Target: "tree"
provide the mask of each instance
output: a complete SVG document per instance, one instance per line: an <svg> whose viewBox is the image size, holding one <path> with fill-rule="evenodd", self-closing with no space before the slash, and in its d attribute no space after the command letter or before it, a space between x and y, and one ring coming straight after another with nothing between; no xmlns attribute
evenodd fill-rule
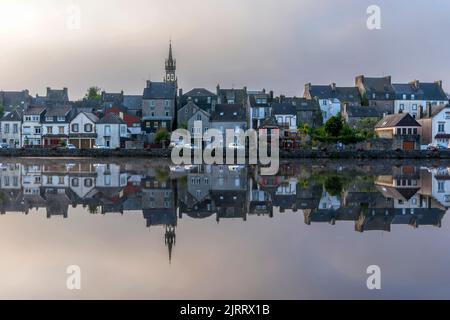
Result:
<svg viewBox="0 0 450 320"><path fill-rule="evenodd" d="M155 142L157 143L161 143L169 140L170 136L170 135L166 129L162 128L160 130L159 128L155 135Z"/></svg>
<svg viewBox="0 0 450 320"><path fill-rule="evenodd" d="M3 117L4 113L4 108L3 104L0 103L0 118Z"/></svg>
<svg viewBox="0 0 450 320"><path fill-rule="evenodd" d="M90 100L99 100L101 99L101 95L100 93L101 89L100 88L96 86L93 86L89 88L85 96L85 99Z"/></svg>
<svg viewBox="0 0 450 320"><path fill-rule="evenodd" d="M339 136L344 126L341 115L339 114L336 116L334 116L329 119L325 124L324 128L325 132L328 136L337 137Z"/></svg>

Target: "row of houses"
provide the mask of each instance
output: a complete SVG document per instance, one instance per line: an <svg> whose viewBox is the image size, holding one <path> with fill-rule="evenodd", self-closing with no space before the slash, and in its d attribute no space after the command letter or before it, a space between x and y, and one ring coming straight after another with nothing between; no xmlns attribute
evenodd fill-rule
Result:
<svg viewBox="0 0 450 320"><path fill-rule="evenodd" d="M410 115L415 125L425 126L417 133L423 134L425 142L420 138L417 145L435 141L448 142L447 119L442 119L443 109L450 102L441 81L423 82L416 80L406 83L392 83L391 77L369 77L362 75L355 77L354 86L348 86L305 84L303 93L297 97L275 96L273 91L259 90L249 90L245 88L223 88L218 84L215 92L202 88L195 88L185 93L178 86L178 78L176 74L176 64L170 43L168 57L165 62L165 75L162 82L147 81L141 95L127 95L122 92L104 92L96 99L86 99L70 102L68 88L58 89L47 88L46 95L31 97L28 90L13 92L0 91L0 102L6 114L1 121L0 141L15 147L30 145L52 146L64 141L80 148L91 148L95 144L113 148L124 147L126 141L133 141L135 146L154 142L158 130L165 130L169 133L178 128L185 128L192 132L195 121L201 121L204 129L214 128L223 132L227 129L239 130L269 128L282 129L282 135L296 134L298 128L306 124L312 128L322 125L332 117L340 114L351 127L372 126L387 115ZM383 121L377 127L384 137L388 130ZM397 131L391 127L394 136ZM407 148L411 147L411 143L406 143Z"/></svg>

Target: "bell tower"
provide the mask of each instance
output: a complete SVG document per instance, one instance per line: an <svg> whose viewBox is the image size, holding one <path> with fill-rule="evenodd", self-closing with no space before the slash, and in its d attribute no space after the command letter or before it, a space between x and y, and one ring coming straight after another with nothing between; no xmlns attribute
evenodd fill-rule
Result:
<svg viewBox="0 0 450 320"><path fill-rule="evenodd" d="M176 84L174 85L177 87L176 64L176 59L173 59L172 46L172 44L170 40L169 47L169 55L165 62L165 68L166 74L164 80L164 82Z"/></svg>

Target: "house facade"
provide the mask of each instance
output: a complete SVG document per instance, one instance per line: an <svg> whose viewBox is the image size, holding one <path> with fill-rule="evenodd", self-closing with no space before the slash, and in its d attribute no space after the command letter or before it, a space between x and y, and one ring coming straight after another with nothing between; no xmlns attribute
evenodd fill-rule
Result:
<svg viewBox="0 0 450 320"><path fill-rule="evenodd" d="M70 122L69 143L80 149L88 149L93 148L96 142L97 135L96 130L96 124L98 120L99 120L97 116L92 113L82 111L76 114Z"/></svg>
<svg viewBox="0 0 450 320"><path fill-rule="evenodd" d="M382 113L390 114L394 113L394 108L395 92L391 80L391 76L381 77L367 77L363 75L355 77L355 85L358 89L360 93L362 104L370 106L375 107Z"/></svg>
<svg viewBox="0 0 450 320"><path fill-rule="evenodd" d="M297 132L297 112L295 106L289 103L272 103L272 114L276 120L280 129L291 132Z"/></svg>
<svg viewBox="0 0 450 320"><path fill-rule="evenodd" d="M113 113L107 113L104 117L97 121L96 125L96 129L97 135L96 144L100 146L104 146L108 148L115 149L121 147L121 142L128 137L127 124L117 115Z"/></svg>
<svg viewBox="0 0 450 320"><path fill-rule="evenodd" d="M260 128L261 125L264 120L271 115L271 108L270 104L272 101L273 96L273 92L267 93L265 89L261 91L248 91L249 98L250 112L250 122L251 128L256 129Z"/></svg>
<svg viewBox="0 0 450 320"><path fill-rule="evenodd" d="M204 88L194 88L188 92L183 94L180 88L180 107L186 106L190 100L197 106L205 111L210 112L213 105L217 104L217 95L208 90Z"/></svg>
<svg viewBox="0 0 450 320"><path fill-rule="evenodd" d="M28 108L32 102L32 98L30 95L28 90L24 90L20 91L0 91L0 105L2 105L5 111L12 111L17 108L21 113Z"/></svg>
<svg viewBox="0 0 450 320"><path fill-rule="evenodd" d="M226 130L231 130L236 133L242 131L244 131L248 129L246 110L244 108L241 104L218 104L213 109L211 113L210 120L210 127L219 131L222 133L224 144L226 137ZM235 137L235 143L237 140Z"/></svg>
<svg viewBox="0 0 450 320"><path fill-rule="evenodd" d="M376 107L364 106L349 105L345 103L342 107L341 113L342 117L349 126L355 129L373 129L373 126L384 116Z"/></svg>
<svg viewBox="0 0 450 320"><path fill-rule="evenodd" d="M429 106L421 117L416 121L421 125L422 129L422 145L426 145L430 144L441 145L447 148L450 143L450 105L441 105L433 107Z"/></svg>
<svg viewBox="0 0 450 320"><path fill-rule="evenodd" d="M378 138L388 139L392 141L392 150L420 150L421 146L421 126L409 113L387 115L376 124L375 129L375 133Z"/></svg>
<svg viewBox="0 0 450 320"><path fill-rule="evenodd" d="M394 113L404 112L402 113L410 113L415 118L420 118L421 110L424 110L429 104L434 108L448 104L448 98L442 87L442 81L438 81L431 83L422 83L416 80L406 84L392 84L395 91Z"/></svg>
<svg viewBox="0 0 450 320"><path fill-rule="evenodd" d="M34 107L30 107L25 111L23 115L22 132L21 137L22 135L22 146L42 146L42 123L44 119L46 112L46 107Z"/></svg>
<svg viewBox="0 0 450 320"><path fill-rule="evenodd" d="M21 129L22 123L22 116L20 112L15 110L11 112L6 113L0 120L0 133L1 143L8 144L10 148L20 148L22 145L21 133L22 127Z"/></svg>
<svg viewBox="0 0 450 320"><path fill-rule="evenodd" d="M358 88L354 87L337 87L335 83L328 85L313 85L309 83L305 85L304 98L312 100L313 99L318 101L322 113L323 123L326 123L331 117L335 116L340 112L343 105L346 104L350 106L356 106L361 105L361 100Z"/></svg>
<svg viewBox="0 0 450 320"><path fill-rule="evenodd" d="M69 126L75 110L68 106L58 106L56 107L49 107L42 122L42 135L43 143L44 147L55 147L68 144L69 140Z"/></svg>
<svg viewBox="0 0 450 320"><path fill-rule="evenodd" d="M143 129L149 136L149 140L151 140L151 136L157 131L162 128L170 132L173 130L174 124L176 100L176 87L174 83L166 82L155 82L147 81L147 87L144 89L142 107L142 115Z"/></svg>

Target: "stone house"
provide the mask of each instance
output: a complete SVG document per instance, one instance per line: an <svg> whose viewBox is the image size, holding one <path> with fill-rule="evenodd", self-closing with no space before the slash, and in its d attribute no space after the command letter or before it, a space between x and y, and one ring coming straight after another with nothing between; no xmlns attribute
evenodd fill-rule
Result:
<svg viewBox="0 0 450 320"><path fill-rule="evenodd" d="M225 143L226 135L226 130L232 130L236 133L240 131L244 131L248 129L247 116L246 111L241 104L217 104L213 109L210 116L210 128L216 129L222 133L223 140ZM234 142L238 142L237 141L236 137Z"/></svg>
<svg viewBox="0 0 450 320"><path fill-rule="evenodd" d="M368 106L375 107L382 113L392 114L394 110L395 91L392 85L391 80L391 76L381 77L365 77L364 75L360 75L355 78L355 85L358 89L360 93L362 104L364 105L367 103Z"/></svg>
<svg viewBox="0 0 450 320"><path fill-rule="evenodd" d="M373 126L384 116L376 107L364 106L360 106L344 104L341 113L342 117L349 126L355 129L373 129Z"/></svg>
<svg viewBox="0 0 450 320"><path fill-rule="evenodd" d="M392 84L395 91L394 113L410 113L415 118L419 118L421 114L421 108L423 111L429 104L434 108L448 104L449 100L445 92L442 87L442 81L438 81L431 83L422 83L417 80L411 82L406 84Z"/></svg>
<svg viewBox="0 0 450 320"><path fill-rule="evenodd" d="M421 144L421 126L409 113L387 115L375 125L375 134L378 138L387 139L392 141L392 150L400 149L403 150L420 150Z"/></svg>
<svg viewBox="0 0 450 320"><path fill-rule="evenodd" d="M181 88L180 91L180 108L186 105L190 100L197 106L207 112L211 111L213 105L217 104L217 95L204 88L195 88L184 94ZM183 123L180 120L179 123Z"/></svg>

